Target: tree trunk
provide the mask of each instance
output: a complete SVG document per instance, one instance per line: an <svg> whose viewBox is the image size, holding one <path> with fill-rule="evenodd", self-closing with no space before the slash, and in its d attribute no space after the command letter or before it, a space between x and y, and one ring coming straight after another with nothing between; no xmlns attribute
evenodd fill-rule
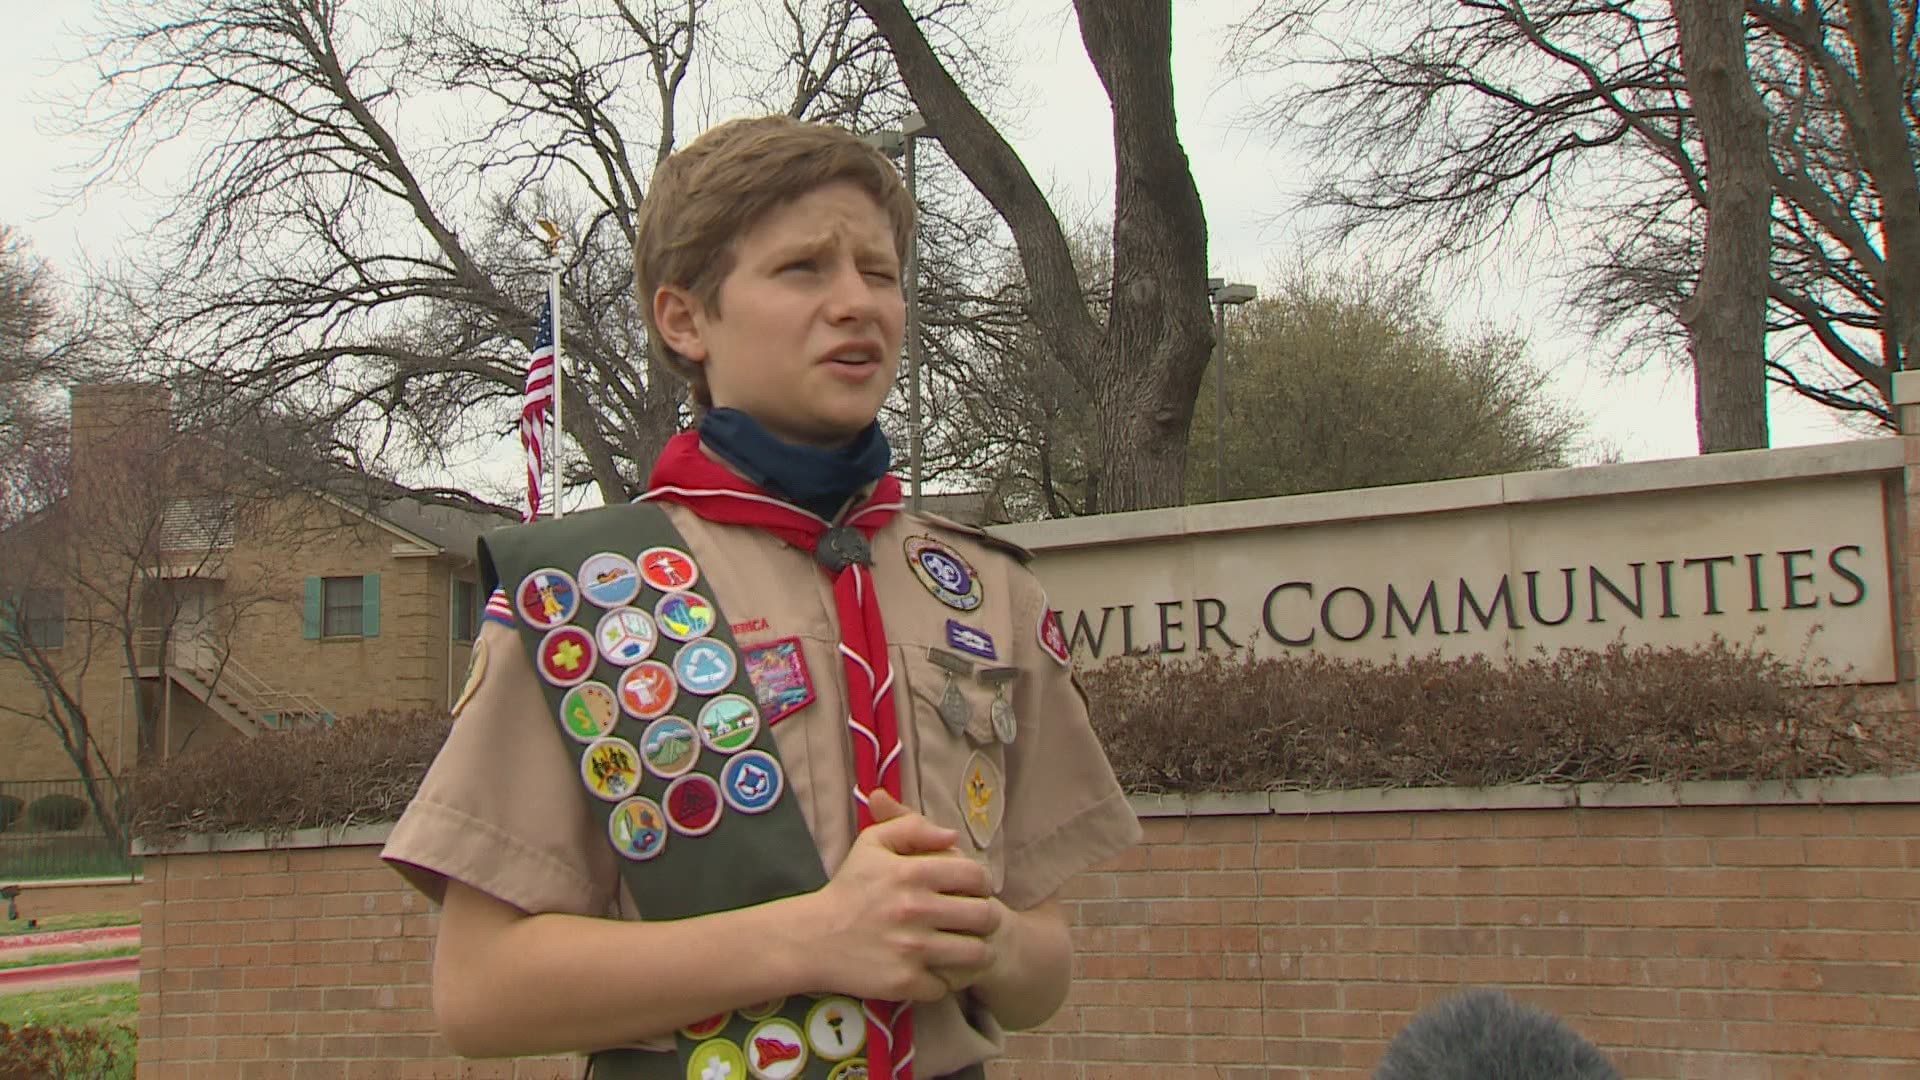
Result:
<svg viewBox="0 0 1920 1080"><path fill-rule="evenodd" d="M1075 0L1086 50L1109 96L1113 115L1116 168L1113 291L1105 328L1090 311L1059 220L1020 159L964 92L931 49L902 0L857 0L891 49L903 80L950 158L1006 221L1021 255L1034 322L1044 342L1095 404L1100 458L1091 472L1099 484L1088 508L1116 512L1182 503L1186 437L1212 345L1206 292L1206 227L1201 203L1177 129L1171 72L1171 0Z"/></svg>
<svg viewBox="0 0 1920 1080"><path fill-rule="evenodd" d="M1694 373L1698 445L1701 453L1764 448L1769 442L1766 405L1765 318L1769 277L1771 208L1770 156L1767 141L1768 115L1748 72L1742 0L1672 0L1688 89L1705 148L1708 201L1705 256L1695 293L1683 304L1679 316L1688 331Z"/></svg>

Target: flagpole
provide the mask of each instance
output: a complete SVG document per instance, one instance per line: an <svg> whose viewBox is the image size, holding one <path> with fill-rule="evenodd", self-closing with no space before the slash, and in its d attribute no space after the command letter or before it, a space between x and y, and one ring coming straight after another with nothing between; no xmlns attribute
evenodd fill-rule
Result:
<svg viewBox="0 0 1920 1080"><path fill-rule="evenodd" d="M552 517L559 518L563 515L561 496L562 492L564 429L563 420L563 373L562 322L560 304L560 282L562 265L558 249L560 235L557 230L552 230L548 246L550 269L548 301L552 322L553 354L553 437L549 449L552 460Z"/></svg>

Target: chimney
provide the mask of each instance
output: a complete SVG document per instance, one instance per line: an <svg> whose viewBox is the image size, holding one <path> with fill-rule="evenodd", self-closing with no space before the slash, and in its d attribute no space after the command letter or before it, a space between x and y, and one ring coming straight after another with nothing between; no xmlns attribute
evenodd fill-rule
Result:
<svg viewBox="0 0 1920 1080"><path fill-rule="evenodd" d="M150 382L76 384L70 387L70 452L69 483L72 497L81 509L90 507L96 491L116 489L114 474L153 464L164 454L172 438L171 393L163 384Z"/></svg>

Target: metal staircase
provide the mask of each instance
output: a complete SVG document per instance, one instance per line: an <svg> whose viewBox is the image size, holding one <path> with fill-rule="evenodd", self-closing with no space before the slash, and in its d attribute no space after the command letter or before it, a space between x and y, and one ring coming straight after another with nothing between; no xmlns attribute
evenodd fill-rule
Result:
<svg viewBox="0 0 1920 1080"><path fill-rule="evenodd" d="M136 654L143 678L161 672L241 733L250 737L271 730L332 722L333 714L310 696L275 688L257 676L230 654L222 654L206 641L177 641L160 628L144 628L136 632Z"/></svg>

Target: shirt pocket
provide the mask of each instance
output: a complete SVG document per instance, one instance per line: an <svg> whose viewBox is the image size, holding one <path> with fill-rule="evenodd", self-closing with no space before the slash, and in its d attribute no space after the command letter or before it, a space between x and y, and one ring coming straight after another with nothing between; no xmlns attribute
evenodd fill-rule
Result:
<svg viewBox="0 0 1920 1080"><path fill-rule="evenodd" d="M902 648L897 663L908 692L895 700L907 703L912 718L900 718L904 735L913 741L907 748L922 813L934 823L960 832L959 849L988 867L996 893L1003 885L1007 797L1005 748L995 736L992 711L997 697L1011 709L1015 688L1010 684L999 690L979 676L982 669L994 666L973 661L971 673L954 672L934 659L929 647L909 645Z"/></svg>

